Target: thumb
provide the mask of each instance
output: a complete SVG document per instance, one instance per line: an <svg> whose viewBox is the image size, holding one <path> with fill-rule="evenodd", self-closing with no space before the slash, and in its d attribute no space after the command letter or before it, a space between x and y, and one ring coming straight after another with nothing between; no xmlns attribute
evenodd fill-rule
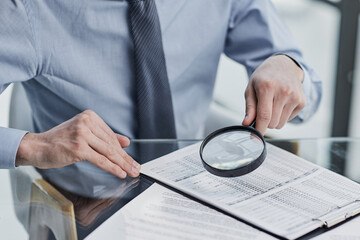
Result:
<svg viewBox="0 0 360 240"><path fill-rule="evenodd" d="M245 117L243 120L242 125L247 126L249 126L253 121L256 117L256 107L257 103L256 94L254 88L253 89L252 85L249 85L245 92L246 111Z"/></svg>

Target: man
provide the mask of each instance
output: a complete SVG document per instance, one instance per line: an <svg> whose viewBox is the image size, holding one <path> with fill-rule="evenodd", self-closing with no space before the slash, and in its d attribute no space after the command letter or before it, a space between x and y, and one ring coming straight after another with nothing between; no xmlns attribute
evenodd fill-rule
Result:
<svg viewBox="0 0 360 240"><path fill-rule="evenodd" d="M306 65L288 30L277 14L270 1L258 0L162 0L141 0L114 1L25 0L2 0L0 6L0 92L13 82L22 82L32 107L34 127L37 133L28 133L14 129L0 128L0 168L9 168L22 165L31 165L41 168L60 167L82 161L87 161L121 178L138 176L140 167L123 149L129 145L128 137L149 138L164 137L193 138L197 136L199 127L204 121L211 99L219 57L224 53L247 68L250 79L245 95L246 105L246 115L243 124L248 126L256 117L256 128L264 135L266 128L282 128L287 121L301 122L309 118L317 109L321 95L321 82L310 67Z"/></svg>

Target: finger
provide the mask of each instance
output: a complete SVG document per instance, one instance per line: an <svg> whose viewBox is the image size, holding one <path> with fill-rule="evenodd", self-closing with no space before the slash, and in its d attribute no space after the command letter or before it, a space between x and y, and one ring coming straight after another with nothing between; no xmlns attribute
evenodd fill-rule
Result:
<svg viewBox="0 0 360 240"><path fill-rule="evenodd" d="M127 175L125 171L119 166L115 164L109 160L104 156L98 153L90 147L89 147L85 153L83 157L89 162L98 167L120 178L126 178Z"/></svg>
<svg viewBox="0 0 360 240"><path fill-rule="evenodd" d="M116 134L115 134L97 114L91 111L87 110L87 115L92 115L87 119L91 120L87 122L87 125L91 132L97 137L106 143L113 146L119 153L119 154L123 155L123 154L127 155L126 152L122 150L123 144L125 148L126 147L130 144L130 140L127 137ZM135 168L139 168L140 165L137 163L131 158L125 158L128 159L130 164L134 164ZM106 131L107 128L107 133Z"/></svg>
<svg viewBox="0 0 360 240"><path fill-rule="evenodd" d="M294 111L296 107L297 106L295 106L291 104L286 104L284 107L281 117L277 126L276 125L276 129L281 129L290 119L290 117Z"/></svg>
<svg viewBox="0 0 360 240"><path fill-rule="evenodd" d="M246 91L245 92L246 110L246 114L244 119L242 123L243 125L248 126L252 123L256 116L256 106L257 102L256 95L254 89L252 85L249 85Z"/></svg>
<svg viewBox="0 0 360 240"><path fill-rule="evenodd" d="M115 148L116 151L130 164L132 164L135 168L140 169L140 165L123 150L122 147L126 147L130 144L130 140L127 137L116 134L117 140L120 138L120 141L117 141L117 143L114 143L106 133L101 129L95 126L96 127L91 127L91 132L98 138L104 142L104 143L110 145L105 147L107 147L107 148L111 147Z"/></svg>
<svg viewBox="0 0 360 240"><path fill-rule="evenodd" d="M91 123L90 129L93 134L94 135L105 143L109 145L110 146L104 146L108 149L112 148L111 147L115 148L115 149L127 162L135 167L135 168L140 169L140 164L139 164L126 153L122 148L121 144L122 144L126 147L130 144L130 140L127 137L116 134L114 134L116 138L116 142L112 141L111 137L104 132L103 129L98 127L98 126ZM121 143L118 141L118 136L120 136Z"/></svg>
<svg viewBox="0 0 360 240"><path fill-rule="evenodd" d="M303 108L304 107L299 107L299 106L295 108L292 112L288 120L289 121L296 117L300 112Z"/></svg>
<svg viewBox="0 0 360 240"><path fill-rule="evenodd" d="M89 137L88 142L90 147L98 153L102 155L108 159L115 164L121 167L121 169L125 171L129 176L133 177L137 177L139 174L139 170L135 164L134 162L135 162L130 156L128 157L127 153L121 149L122 151L123 152L118 152L116 148L106 143L94 135L90 136Z"/></svg>
<svg viewBox="0 0 360 240"><path fill-rule="evenodd" d="M118 134L116 134L117 139L120 144L122 148L125 148L129 146L130 145L130 141L129 138L126 137L122 135Z"/></svg>
<svg viewBox="0 0 360 240"><path fill-rule="evenodd" d="M272 129L277 127L283 114L284 109L286 101L286 97L282 96L279 96L277 99L275 95L275 99L273 105L272 111L271 118L268 128Z"/></svg>
<svg viewBox="0 0 360 240"><path fill-rule="evenodd" d="M100 116L97 115L94 111L90 110L87 110L82 113L83 114L87 116L86 121L87 119L86 124L95 135L100 138L104 141L110 144L120 145L117 139L115 134L107 124L102 120ZM99 130L101 129L102 131Z"/></svg>
<svg viewBox="0 0 360 240"><path fill-rule="evenodd" d="M94 113L93 112L92 117L93 117L95 121L101 129L113 139L116 139L115 133L112 130L104 121L98 114Z"/></svg>
<svg viewBox="0 0 360 240"><path fill-rule="evenodd" d="M124 160L128 162L130 164L137 169L138 173L140 171L141 167L141 165L134 160L125 150L122 150L121 156L122 156Z"/></svg>
<svg viewBox="0 0 360 240"><path fill-rule="evenodd" d="M257 103L256 124L256 129L264 135L269 124L272 116L272 111L274 95L272 89L262 89L258 91L260 92L256 92L258 97L257 99Z"/></svg>
<svg viewBox="0 0 360 240"><path fill-rule="evenodd" d="M116 144L117 141L113 141L115 140L110 136L97 124L95 122L91 122L89 128L92 133L97 137L103 141L111 145L118 146L120 145Z"/></svg>
<svg viewBox="0 0 360 240"><path fill-rule="evenodd" d="M295 117L300 113L300 111L304 109L306 105L306 101L304 96L304 94L302 98L299 99L301 99L298 103L296 108L293 111L289 118L289 120L291 120Z"/></svg>

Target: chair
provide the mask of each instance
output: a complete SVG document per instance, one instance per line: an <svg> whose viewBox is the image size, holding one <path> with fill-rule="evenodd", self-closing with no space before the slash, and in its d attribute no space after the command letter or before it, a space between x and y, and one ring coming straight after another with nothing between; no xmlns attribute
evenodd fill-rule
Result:
<svg viewBox="0 0 360 240"><path fill-rule="evenodd" d="M31 109L28 101L26 95L25 91L23 87L20 83L16 83L13 87L10 104L9 121L9 127L24 130L32 132L33 128L31 116Z"/></svg>

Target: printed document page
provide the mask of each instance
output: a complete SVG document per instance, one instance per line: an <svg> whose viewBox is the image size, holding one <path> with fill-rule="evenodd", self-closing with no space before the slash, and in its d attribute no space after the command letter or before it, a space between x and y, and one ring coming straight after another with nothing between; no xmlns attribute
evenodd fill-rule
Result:
<svg viewBox="0 0 360 240"><path fill-rule="evenodd" d="M263 164L256 170L246 175L233 178L224 178L215 176L207 172L202 165L199 154L200 142L157 159L143 165L141 172L153 178L223 210L230 214L280 236L290 239L294 239L322 226L324 221L323 216L335 212L343 206L354 204L360 205L360 203L355 201L360 196L360 185L342 176L307 161L297 156L267 143L267 156Z"/></svg>
<svg viewBox="0 0 360 240"><path fill-rule="evenodd" d="M228 216L172 191L155 183L141 194L126 205L106 221L87 237L88 240L95 239L124 239L133 240L154 239L158 240L181 239L197 240L200 239L219 239L230 240L235 239L258 240L269 240L276 239L269 235Z"/></svg>

